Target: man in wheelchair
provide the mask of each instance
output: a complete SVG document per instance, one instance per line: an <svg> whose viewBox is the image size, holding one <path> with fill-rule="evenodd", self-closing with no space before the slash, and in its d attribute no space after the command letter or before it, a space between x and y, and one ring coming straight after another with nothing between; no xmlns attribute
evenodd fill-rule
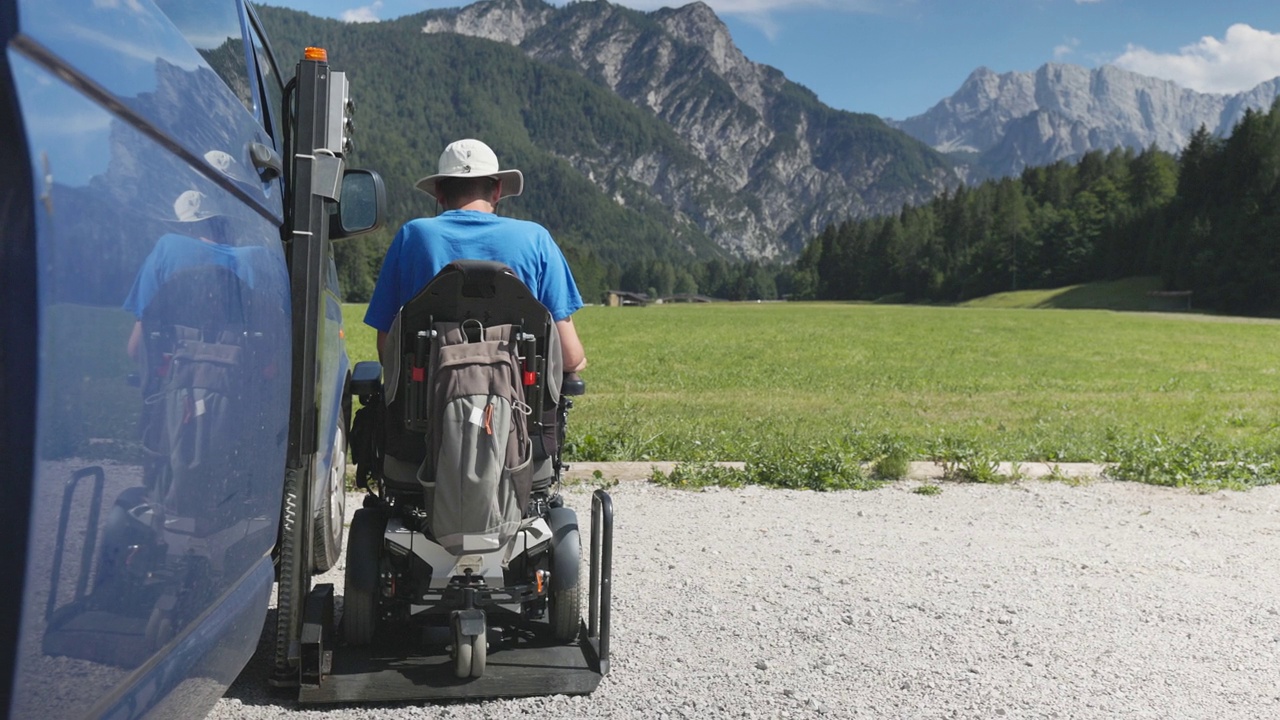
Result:
<svg viewBox="0 0 1280 720"><path fill-rule="evenodd" d="M466 139L447 145L439 160L437 173L420 179L415 186L437 200L443 212L432 218L420 218L407 222L395 237L387 253L364 320L377 330L380 357L396 313L444 267L455 260L471 259L505 263L547 309L556 323L566 373L578 372L586 367L586 357L571 317L583 304L568 264L549 233L541 224L496 216L496 205L501 199L522 194L523 174L517 169L501 170L494 152L480 140Z"/></svg>
<svg viewBox="0 0 1280 720"><path fill-rule="evenodd" d="M583 305L564 256L545 229L535 223L498 217L493 210L499 199L521 193L522 177L518 170L500 170L491 149L477 140L462 140L445 149L436 174L417 182L445 208L439 217L410 221L399 231L388 252L365 321L377 330L382 369L371 363L357 364L351 386L364 405L352 428L352 454L358 466L358 483L371 492L353 520L348 540L343 635L349 645L368 645L377 633L391 627L448 628L450 653L457 678L482 677L491 640L502 647L531 642L573 642L580 628L580 542L576 514L559 497L560 452L570 396L584 389L574 373L587 363L570 315Z"/></svg>

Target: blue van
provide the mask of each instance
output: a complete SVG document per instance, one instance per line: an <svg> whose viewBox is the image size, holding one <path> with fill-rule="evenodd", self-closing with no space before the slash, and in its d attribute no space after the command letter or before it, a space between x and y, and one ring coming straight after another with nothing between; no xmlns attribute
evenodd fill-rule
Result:
<svg viewBox="0 0 1280 720"><path fill-rule="evenodd" d="M381 181L366 173L346 191L340 147L309 155L301 167L288 146L346 111L345 94L325 106L328 117L312 118L304 102L286 127L284 108L302 89L277 62L251 6L242 0L0 0L0 302L0 453L8 517L0 526L0 576L9 582L0 599L0 710L13 717L201 717L217 701L251 656L263 629L285 535L311 571L328 569L341 552L347 417L344 388L348 373L336 276L327 246L330 214L338 217L334 232L353 234L376 226ZM367 199L363 225L356 227L334 203L344 191ZM346 84L317 58L315 76L340 91Z"/></svg>

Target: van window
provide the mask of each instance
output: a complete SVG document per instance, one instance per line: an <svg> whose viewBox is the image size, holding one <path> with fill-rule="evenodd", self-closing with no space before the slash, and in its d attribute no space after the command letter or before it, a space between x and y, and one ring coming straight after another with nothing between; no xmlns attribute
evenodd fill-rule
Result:
<svg viewBox="0 0 1280 720"><path fill-rule="evenodd" d="M265 41L255 24L250 23L250 36L253 44L264 96L263 124L280 145L282 139L278 133L284 116L283 107L283 80Z"/></svg>
<svg viewBox="0 0 1280 720"><path fill-rule="evenodd" d="M247 65L237 0L154 0L156 4L232 90L250 113L255 111Z"/></svg>

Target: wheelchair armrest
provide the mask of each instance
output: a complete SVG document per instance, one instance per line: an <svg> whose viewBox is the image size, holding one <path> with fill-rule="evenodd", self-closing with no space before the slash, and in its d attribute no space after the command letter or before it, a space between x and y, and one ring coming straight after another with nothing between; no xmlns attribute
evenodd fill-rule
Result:
<svg viewBox="0 0 1280 720"><path fill-rule="evenodd" d="M585 381L575 372L564 375L561 388L562 395L569 396L580 396L585 394Z"/></svg>
<svg viewBox="0 0 1280 720"><path fill-rule="evenodd" d="M380 393L382 386L381 382L382 368L379 362L373 361L363 361L356 364L351 376L349 387L349 394L363 397Z"/></svg>

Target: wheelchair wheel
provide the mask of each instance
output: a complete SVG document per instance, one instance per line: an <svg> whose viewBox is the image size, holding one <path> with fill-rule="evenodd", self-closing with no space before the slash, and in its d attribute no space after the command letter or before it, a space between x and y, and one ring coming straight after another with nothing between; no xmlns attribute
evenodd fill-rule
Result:
<svg viewBox="0 0 1280 720"><path fill-rule="evenodd" d="M459 678L467 678L471 676L473 660L473 645L471 639L463 635L456 619L452 625L453 639L453 653L455 676Z"/></svg>
<svg viewBox="0 0 1280 720"><path fill-rule="evenodd" d="M465 639L455 641L454 660L455 658L455 675L459 678L465 678L470 677L472 658L472 647L470 643L465 641Z"/></svg>
<svg viewBox="0 0 1280 720"><path fill-rule="evenodd" d="M452 625L453 639L453 655L455 676L461 679L483 677L487 664L487 630L475 636L467 636L462 633L459 623L455 620Z"/></svg>
<svg viewBox="0 0 1280 720"><path fill-rule="evenodd" d="M372 640L376 627L379 592L379 566L386 521L385 516L373 509L363 508L355 512L348 537L343 620L343 635L348 644L358 646L368 645Z"/></svg>
<svg viewBox="0 0 1280 720"><path fill-rule="evenodd" d="M555 640L562 643L570 643L577 639L581 620L581 573L579 573L576 581L569 587L551 591L548 601L548 617L551 633ZM579 548L580 542L578 530L574 527L560 543L568 547Z"/></svg>
<svg viewBox="0 0 1280 720"><path fill-rule="evenodd" d="M173 623L169 613L156 607L150 615L145 630L145 637L151 649L156 650L167 644L174 635Z"/></svg>
<svg viewBox="0 0 1280 720"><path fill-rule="evenodd" d="M550 598L549 619L552 635L559 643L570 643L577 639L580 623L580 608L581 602L580 589L577 585L563 590L553 592Z"/></svg>
<svg viewBox="0 0 1280 720"><path fill-rule="evenodd" d="M487 633L483 633L471 638L471 661L470 676L476 678L483 676L487 663Z"/></svg>

